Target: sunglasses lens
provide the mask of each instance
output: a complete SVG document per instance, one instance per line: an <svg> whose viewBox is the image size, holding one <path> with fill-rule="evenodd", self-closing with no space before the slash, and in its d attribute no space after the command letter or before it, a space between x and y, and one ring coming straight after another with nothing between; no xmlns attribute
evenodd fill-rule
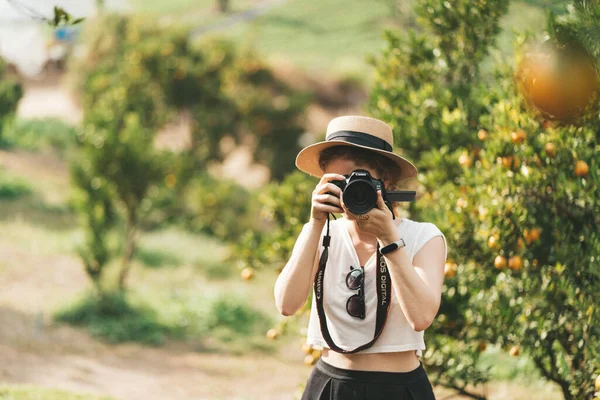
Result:
<svg viewBox="0 0 600 400"><path fill-rule="evenodd" d="M363 273L361 269L355 269L351 271L350 271L346 278L346 282L349 289L355 290L360 288L363 282Z"/></svg>
<svg viewBox="0 0 600 400"><path fill-rule="evenodd" d="M354 295L348 299L347 304L347 311L351 316L360 318L364 318L365 310L365 305L363 299L358 295Z"/></svg>

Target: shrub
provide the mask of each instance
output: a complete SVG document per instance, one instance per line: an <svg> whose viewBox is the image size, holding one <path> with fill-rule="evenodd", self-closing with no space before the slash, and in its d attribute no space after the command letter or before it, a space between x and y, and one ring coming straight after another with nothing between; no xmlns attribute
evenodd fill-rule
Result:
<svg viewBox="0 0 600 400"><path fill-rule="evenodd" d="M78 326L85 326L92 335L106 340L111 343L119 343L132 341L150 345L157 345L162 344L168 334L175 334L174 330L158 321L156 314L153 310L145 307L131 305L126 296L120 292L107 292L101 297L94 293L88 293L74 304L57 312L54 316L56 320Z"/></svg>
<svg viewBox="0 0 600 400"><path fill-rule="evenodd" d="M5 132L3 138L5 145L30 150L42 150L51 149L61 153L70 148L76 143L76 128L58 119L52 118L39 118L41 119L17 120Z"/></svg>
<svg viewBox="0 0 600 400"><path fill-rule="evenodd" d="M0 199L16 199L29 194L33 192L31 185L26 181L20 178L15 177L11 177L1 170L0 171Z"/></svg>

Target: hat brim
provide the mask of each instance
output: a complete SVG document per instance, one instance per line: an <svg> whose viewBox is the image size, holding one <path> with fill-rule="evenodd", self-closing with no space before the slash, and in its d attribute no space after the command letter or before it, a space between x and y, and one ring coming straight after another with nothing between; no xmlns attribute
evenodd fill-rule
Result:
<svg viewBox="0 0 600 400"><path fill-rule="evenodd" d="M325 149L338 146L343 146L360 147L378 153L396 163L400 168L401 173L393 179L395 183L418 176L418 169L409 161L402 157L392 152L376 149L369 147L343 141L332 140L328 141L320 142L307 146L298 153L295 163L298 169L315 177L320 178L324 173L319 164L320 153Z"/></svg>

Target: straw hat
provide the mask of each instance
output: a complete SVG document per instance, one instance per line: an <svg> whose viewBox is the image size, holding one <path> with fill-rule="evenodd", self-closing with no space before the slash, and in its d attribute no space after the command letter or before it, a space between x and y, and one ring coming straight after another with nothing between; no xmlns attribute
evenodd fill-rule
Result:
<svg viewBox="0 0 600 400"><path fill-rule="evenodd" d="M302 171L320 178L324 173L319 164L320 153L325 149L336 146L350 146L364 148L382 155L391 160L399 166L401 171L400 175L396 177L396 182L417 176L418 170L411 162L393 152L393 136L391 127L382 121L372 118L361 116L343 116L332 119L328 125L325 141L310 145L301 150L296 158L296 166Z"/></svg>

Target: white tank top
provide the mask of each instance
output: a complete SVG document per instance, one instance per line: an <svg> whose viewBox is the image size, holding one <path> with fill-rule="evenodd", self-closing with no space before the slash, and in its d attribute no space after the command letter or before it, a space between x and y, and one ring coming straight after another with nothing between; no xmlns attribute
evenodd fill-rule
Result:
<svg viewBox="0 0 600 400"><path fill-rule="evenodd" d="M331 238L328 261L325 272L324 307L327 318L327 325L333 340L340 347L346 350L354 349L372 340L375 329L377 299L375 282L376 278L376 258L374 254L365 264L365 296L366 316L364 320L350 316L346 310L346 300L357 292L347 288L345 281L351 266L358 268L360 264L347 227L348 221L342 218L330 222L330 234ZM394 288L392 300L385 327L373 346L360 352L365 353L398 352L412 350L416 350L419 357L425 349L424 332L416 332L408 322L400 306ZM446 239L442 232L432 223L414 221L403 217L398 227L401 236L406 242L406 250L411 261L425 243L436 236L442 236L446 244ZM313 297L306 342L316 348L328 347L321 333L314 295ZM445 260L447 256L447 246L445 247ZM320 237L326 233L325 227ZM322 250L321 239L319 256Z"/></svg>

